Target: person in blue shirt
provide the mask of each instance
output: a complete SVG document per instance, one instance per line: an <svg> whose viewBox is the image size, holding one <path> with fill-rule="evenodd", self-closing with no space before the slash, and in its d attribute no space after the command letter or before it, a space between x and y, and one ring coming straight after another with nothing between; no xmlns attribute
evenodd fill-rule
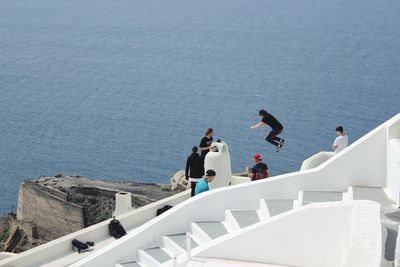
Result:
<svg viewBox="0 0 400 267"><path fill-rule="evenodd" d="M211 170L207 170L205 175L201 180L197 182L195 190L195 195L197 195L203 192L205 192L209 190L209 186L208 184L212 182L214 179L216 175L216 173L214 170L210 169Z"/></svg>

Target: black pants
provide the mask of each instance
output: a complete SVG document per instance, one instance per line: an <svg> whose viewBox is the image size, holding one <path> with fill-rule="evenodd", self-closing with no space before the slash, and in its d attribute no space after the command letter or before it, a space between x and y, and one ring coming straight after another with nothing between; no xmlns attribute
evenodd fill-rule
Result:
<svg viewBox="0 0 400 267"><path fill-rule="evenodd" d="M276 146L278 146L282 139L276 136L282 133L283 129L273 129L267 136L265 139L266 139L266 141Z"/></svg>
<svg viewBox="0 0 400 267"><path fill-rule="evenodd" d="M195 188L197 183L195 182L191 182L191 196L192 198L195 194Z"/></svg>

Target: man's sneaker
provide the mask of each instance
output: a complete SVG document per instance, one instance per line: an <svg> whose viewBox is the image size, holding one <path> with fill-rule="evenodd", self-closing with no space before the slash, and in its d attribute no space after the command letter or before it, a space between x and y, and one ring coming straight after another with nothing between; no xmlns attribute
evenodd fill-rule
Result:
<svg viewBox="0 0 400 267"><path fill-rule="evenodd" d="M277 147L277 152L279 152L282 148L284 144L285 140L283 138L279 143Z"/></svg>

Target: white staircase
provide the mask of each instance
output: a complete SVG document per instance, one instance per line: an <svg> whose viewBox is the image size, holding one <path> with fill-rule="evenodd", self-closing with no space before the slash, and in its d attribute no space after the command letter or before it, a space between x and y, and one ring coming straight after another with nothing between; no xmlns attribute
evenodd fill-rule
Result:
<svg viewBox="0 0 400 267"><path fill-rule="evenodd" d="M257 210L245 209L229 209L225 210L225 217L224 221L206 221L192 222L189 226L190 232L173 233L159 238L159 246L144 248L137 251L136 258L132 257L132 261L121 262L115 265L117 267L135 267L174 266L182 263L188 260L190 251L213 240L238 231L261 222L268 221L270 218L309 204L325 202L339 202L357 200L370 200L378 202L381 206L384 252L383 259L387 262L382 266L392 266L395 258L396 242L399 242L398 233L398 222L396 215L400 219L400 214L392 214L399 211L393 205L393 203L387 196L382 188L362 187L349 187L346 192L334 191L308 191L310 190L299 191L297 199L259 199L259 207Z"/></svg>
<svg viewBox="0 0 400 267"><path fill-rule="evenodd" d="M299 191L297 199L259 199L259 206L258 210L232 209L225 210L225 221L207 221L191 222L189 228L191 233L180 232L182 233L173 233L160 237L158 246L139 249L135 258L133 256L131 261L127 261L116 264L115 267L131 267L140 266L144 267L167 266L174 266L174 260L177 265L188 260L188 249L192 250L211 241L226 235L267 220L272 217L292 210L298 207L318 202L346 201L352 189L350 188L348 192L314 191ZM190 238L190 244L187 243Z"/></svg>

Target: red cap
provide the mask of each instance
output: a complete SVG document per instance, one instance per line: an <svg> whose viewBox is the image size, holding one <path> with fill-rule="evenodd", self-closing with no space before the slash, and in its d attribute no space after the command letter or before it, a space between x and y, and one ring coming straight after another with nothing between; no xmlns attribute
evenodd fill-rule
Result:
<svg viewBox="0 0 400 267"><path fill-rule="evenodd" d="M259 154L255 154L253 157L255 161L261 161L262 159L261 160L261 155Z"/></svg>

